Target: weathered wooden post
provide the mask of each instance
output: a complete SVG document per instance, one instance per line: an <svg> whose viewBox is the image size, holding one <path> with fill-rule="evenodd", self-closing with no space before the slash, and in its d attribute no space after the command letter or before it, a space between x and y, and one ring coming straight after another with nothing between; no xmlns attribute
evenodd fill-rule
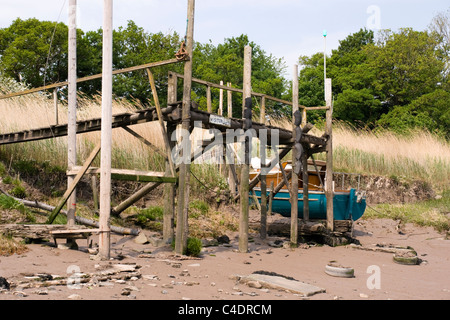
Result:
<svg viewBox="0 0 450 320"><path fill-rule="evenodd" d="M70 0L69 5L69 25L68 44L69 48L68 57L68 135L68 171L71 171L76 165L77 154L76 145L76 122L77 118L76 114L77 102L77 56L76 27L77 0ZM74 190L68 200L67 207L67 226L75 226L76 198L76 190ZM68 175L68 187L73 183L75 177L71 175ZM56 91L54 93L55 97L55 101L57 101L57 96Z"/></svg>
<svg viewBox="0 0 450 320"><path fill-rule="evenodd" d="M189 193L190 167L190 163L186 163L187 155L183 155L184 160L180 163L179 178L177 217L175 252L178 254L183 254L187 246L188 226L188 215ZM188 22L186 38L186 49L189 59L185 64L184 71L184 86L183 93L182 116L182 130L189 132L190 126L190 110L191 100L192 78L194 29L195 0L188 0L188 7L187 20ZM187 147L183 152L187 152L190 159L190 142L185 142Z"/></svg>
<svg viewBox="0 0 450 320"><path fill-rule="evenodd" d="M266 108L266 98L267 97L263 96L261 98L260 116L260 123L265 124L266 120L265 118Z"/></svg>
<svg viewBox="0 0 450 320"><path fill-rule="evenodd" d="M232 92L231 90L227 90L227 114L228 118L232 118ZM229 81L227 84L228 87L231 87L231 83Z"/></svg>
<svg viewBox="0 0 450 320"><path fill-rule="evenodd" d="M246 134L245 139L245 145L244 162L241 169L240 194L240 212L239 235L239 251L243 253L248 252L248 239L249 217L249 172L250 156L249 152L250 146L250 139ZM244 65L243 88L243 105L244 133L251 128L252 124L251 120L252 116L251 79L251 72L252 50L251 46L246 46L244 50Z"/></svg>
<svg viewBox="0 0 450 320"><path fill-rule="evenodd" d="M266 156L267 140L266 138L263 144L260 138L260 147L261 169L260 183L261 189L261 202L260 235L261 239L265 239L267 235L267 180L266 169L267 171L266 160Z"/></svg>
<svg viewBox="0 0 450 320"><path fill-rule="evenodd" d="M54 88L53 93L54 104L55 116L55 124L57 125L59 124L59 120L58 103L58 96L57 91L58 93L58 88Z"/></svg>
<svg viewBox="0 0 450 320"><path fill-rule="evenodd" d="M111 200L111 167L112 123L112 55L113 33L113 0L104 0L103 26L102 73L102 112L101 135L101 168L100 177L100 214L99 225L100 229L99 244L99 255L101 259L109 260L110 256L110 222Z"/></svg>
<svg viewBox="0 0 450 320"><path fill-rule="evenodd" d="M207 111L208 113L212 113L212 103L211 90L211 86L208 85L206 91L207 107Z"/></svg>
<svg viewBox="0 0 450 320"><path fill-rule="evenodd" d="M332 84L331 79L327 78L326 81L326 105L328 108L326 111L326 133L328 137L326 148L326 187L327 213L327 229L333 232L334 228L333 195L333 160L332 137L332 116L333 112L332 101Z"/></svg>
<svg viewBox="0 0 450 320"><path fill-rule="evenodd" d="M221 116L223 115L223 90L221 87L219 90L219 102L218 115ZM223 86L223 82L221 79L220 84L222 86Z"/></svg>
<svg viewBox="0 0 450 320"><path fill-rule="evenodd" d="M298 161L299 156L301 156L301 146L300 142L301 134L298 129L301 121L301 117L299 111L298 69L298 65L294 65L292 85L293 90L292 103L292 115L293 121L292 132L294 143L292 150L292 169L291 190L290 194L291 198L291 235L290 242L291 246L297 246L298 242L298 179L301 165Z"/></svg>
<svg viewBox="0 0 450 320"><path fill-rule="evenodd" d="M163 225L163 241L170 241L174 236L174 228L175 206L176 184L168 183L164 187L164 202ZM178 79L176 75L172 73L169 73L168 84L168 99L167 97L168 104L175 103L177 100L177 87ZM172 133L176 130L176 126L173 125L167 122L167 136L169 140L172 149L176 143L171 140ZM166 175L171 175L171 170L169 160L166 163Z"/></svg>

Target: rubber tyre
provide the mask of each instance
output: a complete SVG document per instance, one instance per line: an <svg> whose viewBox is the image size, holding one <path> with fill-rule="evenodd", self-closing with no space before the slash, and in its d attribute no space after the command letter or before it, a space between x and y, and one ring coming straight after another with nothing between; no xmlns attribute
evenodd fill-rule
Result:
<svg viewBox="0 0 450 320"><path fill-rule="evenodd" d="M410 251L406 253L397 254L397 253L393 255L393 259L395 263L406 265L416 265L420 264L420 260L417 255L415 251Z"/></svg>
<svg viewBox="0 0 450 320"><path fill-rule="evenodd" d="M354 276L354 269L349 267L344 267L333 265L328 264L325 268L325 273L331 276L337 277L348 278L353 278Z"/></svg>

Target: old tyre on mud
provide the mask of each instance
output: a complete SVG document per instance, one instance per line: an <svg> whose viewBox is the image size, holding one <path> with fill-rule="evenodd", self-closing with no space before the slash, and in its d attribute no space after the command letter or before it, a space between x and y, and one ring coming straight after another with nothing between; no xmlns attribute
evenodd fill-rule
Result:
<svg viewBox="0 0 450 320"><path fill-rule="evenodd" d="M417 253L413 250L407 250L409 251L399 252L394 254L393 257L394 262L405 265L416 265L420 264L420 260L417 255Z"/></svg>
<svg viewBox="0 0 450 320"><path fill-rule="evenodd" d="M337 277L350 278L354 277L354 269L349 267L344 267L334 263L330 263L326 265L325 269L325 273L326 273L331 276Z"/></svg>

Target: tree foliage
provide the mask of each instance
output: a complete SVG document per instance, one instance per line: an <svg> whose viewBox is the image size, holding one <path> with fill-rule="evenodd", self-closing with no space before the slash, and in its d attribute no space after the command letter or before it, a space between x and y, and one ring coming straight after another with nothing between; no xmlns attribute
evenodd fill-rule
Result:
<svg viewBox="0 0 450 320"><path fill-rule="evenodd" d="M327 58L327 77L332 78L333 86L334 116L338 119L369 127L384 126L403 133L412 128L418 128L441 132L450 138L449 96L450 92L450 38L450 11L436 15L426 31L416 31L408 27L397 31L383 30L375 35L372 30L362 29L340 41L339 47ZM32 87L67 80L68 30L66 24L30 19L26 20L16 19L9 27L0 29L0 74ZM226 38L221 44L205 43L195 43L193 76L214 83L231 83L232 87L242 88L244 49L246 45L252 46L252 90L280 98L290 100L292 84L284 78L286 67L284 60L267 53L245 35L236 37ZM183 39L176 33L149 33L130 20L126 27L120 27L113 32L113 69L120 69L151 62L172 59L178 50ZM300 56L299 61L300 66L299 89L300 104L311 107L324 105L324 54L319 52L310 56ZM77 31L78 78L101 73L102 63L102 29L94 31ZM143 104L152 103L153 99L145 70L114 76L113 91L116 97L139 101ZM163 106L166 102L168 70L183 73L183 64L153 68L160 101ZM206 88L202 85L193 85L192 96L202 110L206 110ZM88 95L94 95L101 91L101 80L79 83L78 89ZM267 113L290 117L292 111L284 105L270 102L266 106ZM242 95L233 94L233 116L241 117ZM324 111L308 112L308 121L313 122L323 118ZM212 89L213 101L213 110L217 111L219 90ZM254 110L258 113L259 101L254 97Z"/></svg>

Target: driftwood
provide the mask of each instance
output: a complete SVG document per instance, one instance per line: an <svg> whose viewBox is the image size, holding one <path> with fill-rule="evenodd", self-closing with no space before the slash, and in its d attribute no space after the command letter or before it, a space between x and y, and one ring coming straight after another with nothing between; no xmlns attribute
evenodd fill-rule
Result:
<svg viewBox="0 0 450 320"><path fill-rule="evenodd" d="M13 197L4 191L0 189L0 193L1 192L17 201L22 203L26 206L40 209L51 212L55 209L55 207L47 204L36 201L25 200ZM139 235L140 231L139 229L135 229L113 226L110 227L112 232L125 235ZM77 216L75 216L75 221L80 224L97 228L99 228L99 222L89 219ZM61 214L67 215L67 211L61 210ZM51 225L46 225L49 226Z"/></svg>
<svg viewBox="0 0 450 320"><path fill-rule="evenodd" d="M14 237L22 238L35 239L46 239L48 240L52 238L50 231L67 229L67 225L41 225L37 224L33 225L27 224L4 224L0 226L0 234L6 234L10 235Z"/></svg>
<svg viewBox="0 0 450 320"><path fill-rule="evenodd" d="M306 221L302 219L298 219L298 235L301 236L314 236L313 235L329 237L337 237L344 236L351 232L352 228L352 221L334 221L334 232L330 233L327 229L325 220L312 220ZM278 214L275 214L267 217L267 234L280 236L289 237L291 232L291 219L288 217L284 217ZM260 224L259 218L249 221L249 224L252 229L259 230Z"/></svg>

